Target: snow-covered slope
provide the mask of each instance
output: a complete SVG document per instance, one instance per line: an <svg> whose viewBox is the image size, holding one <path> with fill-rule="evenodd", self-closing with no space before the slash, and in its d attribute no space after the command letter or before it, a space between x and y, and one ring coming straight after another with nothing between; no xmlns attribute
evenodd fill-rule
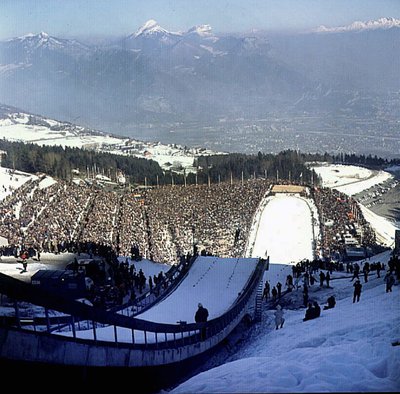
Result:
<svg viewBox="0 0 400 394"><path fill-rule="evenodd" d="M270 257L270 262L274 264L289 264L293 262L297 262L305 258L312 259L313 255L312 243L313 237L310 203L300 197L283 195L276 195L278 196L268 197L265 206L257 224L252 231L256 234L250 234L249 239L254 238L251 254L254 257Z"/></svg>
<svg viewBox="0 0 400 394"><path fill-rule="evenodd" d="M0 139L5 139L10 141L27 142L42 145L83 148L103 151L114 154L129 155L140 158L152 159L158 163L163 169L181 172L185 169L187 173L194 172L194 159L199 156L211 155L218 153L204 148L188 148L175 144L162 144L158 142L146 142L130 139L126 137L110 135L104 132L93 130L77 125L23 112L13 108L0 105Z"/></svg>
<svg viewBox="0 0 400 394"><path fill-rule="evenodd" d="M348 195L354 195L375 185L383 182L394 177L389 172L383 171L373 171L366 168L353 165L331 164L318 165L312 168L322 177L322 186L334 188Z"/></svg>
<svg viewBox="0 0 400 394"><path fill-rule="evenodd" d="M30 174L18 171L14 171L10 169L6 168L0 167L0 201L7 197L8 195L12 194L14 190L15 190L21 186L30 179L37 179L37 176Z"/></svg>
<svg viewBox="0 0 400 394"><path fill-rule="evenodd" d="M32 142L41 145L58 145L72 147L89 147L100 146L105 144L110 145L122 144L126 139L113 137L105 133L97 132L66 122L62 122L34 115L21 112L7 113L0 120L0 138L12 141Z"/></svg>
<svg viewBox="0 0 400 394"><path fill-rule="evenodd" d="M318 285L312 286L309 291L310 299L324 305L327 297L333 293L336 297L337 303L334 309L322 310L320 318L303 322L305 310L285 310L285 323L283 329L275 330L273 310L265 312L262 323L253 329L249 337L242 339L246 343L229 358L227 363L197 375L173 389L170 393L229 393L284 392L288 393L305 392L397 392L400 387L400 346L391 345L400 341L400 286L395 286L392 293L386 293L383 278L377 278L375 273L371 275L369 282L364 283L360 302L352 304L353 283L342 274L334 272L330 289L320 289ZM384 262L389 258L386 252L374 259Z"/></svg>

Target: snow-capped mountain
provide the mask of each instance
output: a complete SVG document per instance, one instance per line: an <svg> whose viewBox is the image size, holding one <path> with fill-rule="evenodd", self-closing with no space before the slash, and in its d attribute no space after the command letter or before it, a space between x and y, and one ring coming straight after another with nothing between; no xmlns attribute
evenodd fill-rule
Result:
<svg viewBox="0 0 400 394"><path fill-rule="evenodd" d="M151 19L146 22L143 26L141 26L133 36L135 38L142 36L167 35L181 36L181 33L177 32L170 32L160 26L155 20Z"/></svg>
<svg viewBox="0 0 400 394"><path fill-rule="evenodd" d="M327 27L323 25L319 26L314 32L327 33L335 33L357 31L355 32L362 31L381 29L388 29L396 27L400 29L400 20L392 17L384 17L376 20L372 20L364 22L362 21L356 21L351 24L346 26L332 27Z"/></svg>
<svg viewBox="0 0 400 394"><path fill-rule="evenodd" d="M59 60L65 61L59 57L64 56L78 57L87 54L90 50L90 48L76 40L57 38L49 35L48 33L42 32L36 34L30 33L26 35L8 40L0 43L0 49L2 57L0 59L0 63L4 64L5 60L12 59L14 64L34 64L40 58L46 57L46 53L54 58L56 53Z"/></svg>
<svg viewBox="0 0 400 394"><path fill-rule="evenodd" d="M268 113L285 109L325 111L348 110L348 97L353 97L353 91L394 91L400 88L398 51L400 28L370 29L364 34L345 33L341 34L324 34L316 33L266 37L259 34L241 35L217 35L208 24L197 25L185 31L176 32L170 31L151 19L133 33L110 45L96 46L85 45L77 41L54 37L46 33L30 34L0 43L0 101L54 118L66 119L74 122L77 117L82 124L119 133L142 123L159 123L212 120L230 117L261 117ZM378 25L397 25L394 18L381 19ZM363 111L368 111L363 101Z"/></svg>
<svg viewBox="0 0 400 394"><path fill-rule="evenodd" d="M212 30L211 26L207 24L202 24L204 25L198 25L193 27L188 30L186 34L196 34L202 37L208 37L213 36Z"/></svg>
<svg viewBox="0 0 400 394"><path fill-rule="evenodd" d="M37 34L30 33L26 35L19 37L7 40L6 42L9 46L18 45L29 51L41 49L54 50L76 50L83 51L88 50L88 47L76 40L64 39L54 37L45 32L41 32Z"/></svg>
<svg viewBox="0 0 400 394"><path fill-rule="evenodd" d="M145 23L134 33L123 39L121 43L122 47L124 48L149 51L156 49L158 50L167 49L182 42L186 43L192 41L192 43L204 40L208 42L210 41L215 42L219 39L212 33L212 29L210 25L201 25L195 26L184 32L172 32L160 26L155 20L151 19Z"/></svg>

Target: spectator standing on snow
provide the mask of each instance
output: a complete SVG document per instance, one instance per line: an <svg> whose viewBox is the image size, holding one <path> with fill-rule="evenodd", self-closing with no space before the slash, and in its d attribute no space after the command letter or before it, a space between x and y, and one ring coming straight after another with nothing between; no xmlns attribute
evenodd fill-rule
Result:
<svg viewBox="0 0 400 394"><path fill-rule="evenodd" d="M275 320L276 330L279 328L283 328L283 325L285 321L284 317L283 319L284 312L280 305L278 304L276 308L277 308L274 314L275 316Z"/></svg>
<svg viewBox="0 0 400 394"><path fill-rule="evenodd" d="M198 310L196 311L195 318L196 323L206 323L209 315L209 313L206 307L205 309L201 303L198 303ZM203 341L206 337L206 327L202 327L200 332L201 336L201 338Z"/></svg>
<svg viewBox="0 0 400 394"><path fill-rule="evenodd" d="M355 279L359 280L359 272L360 268L358 264L356 262L354 265L353 276L351 280L352 282Z"/></svg>
<svg viewBox="0 0 400 394"><path fill-rule="evenodd" d="M358 278L354 284L353 283L354 289L353 298L353 302L354 304L357 299L357 302L359 302L362 288L362 286L359 279Z"/></svg>
<svg viewBox="0 0 400 394"><path fill-rule="evenodd" d="M394 285L395 281L395 279L393 275L389 270L385 276L384 280L386 284L386 293L391 292L392 292L392 286Z"/></svg>
<svg viewBox="0 0 400 394"><path fill-rule="evenodd" d="M292 275L288 274L290 275L287 275L286 284L287 287L289 292L291 292L293 288L293 279Z"/></svg>
<svg viewBox="0 0 400 394"><path fill-rule="evenodd" d="M275 289L275 285L272 289L271 293L272 293L273 300L275 301L277 297L277 293L278 294L276 287Z"/></svg>
<svg viewBox="0 0 400 394"><path fill-rule="evenodd" d="M323 271L321 271L319 277L320 275L320 287L323 287L323 283L325 279L325 275Z"/></svg>
<svg viewBox="0 0 400 394"><path fill-rule="evenodd" d="M320 317L321 311L321 309L317 301L315 301L313 302L314 312L314 317Z"/></svg>
<svg viewBox="0 0 400 394"><path fill-rule="evenodd" d="M207 321L209 314L207 308L204 308L202 304L200 302L198 305L198 310L196 311L195 318L196 323L207 322Z"/></svg>
<svg viewBox="0 0 400 394"><path fill-rule="evenodd" d="M327 285L328 289L330 286L329 287L330 282L330 277L331 279L330 275L329 270L326 274L325 278Z"/></svg>
<svg viewBox="0 0 400 394"><path fill-rule="evenodd" d="M282 285L279 281L276 286L277 287L278 297L279 299L281 296L281 291Z"/></svg>
<svg viewBox="0 0 400 394"><path fill-rule="evenodd" d="M367 283L368 281L369 265L369 263L365 263L364 268L363 266L364 282Z"/></svg>
<svg viewBox="0 0 400 394"><path fill-rule="evenodd" d="M378 261L376 265L377 277L380 278L380 272L382 268L381 267L381 263Z"/></svg>
<svg viewBox="0 0 400 394"><path fill-rule="evenodd" d="M264 286L263 295L263 300L265 297L266 301L267 301L270 295L270 285L268 281L266 281Z"/></svg>

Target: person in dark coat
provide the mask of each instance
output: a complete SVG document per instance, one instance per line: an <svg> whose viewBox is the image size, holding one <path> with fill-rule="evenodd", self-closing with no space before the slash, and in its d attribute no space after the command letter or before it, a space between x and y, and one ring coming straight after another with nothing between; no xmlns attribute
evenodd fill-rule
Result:
<svg viewBox="0 0 400 394"><path fill-rule="evenodd" d="M377 277L380 278L380 272L382 268L381 269L381 265L379 261L378 261L376 265Z"/></svg>
<svg viewBox="0 0 400 394"><path fill-rule="evenodd" d="M267 301L270 295L270 285L268 281L266 281L265 284L263 292L263 299L265 298Z"/></svg>
<svg viewBox="0 0 400 394"><path fill-rule="evenodd" d="M206 322L208 318L209 314L207 309L203 307L201 303L199 303L198 306L198 310L196 311L195 318L196 323Z"/></svg>
<svg viewBox="0 0 400 394"><path fill-rule="evenodd" d="M353 298L353 302L354 304L357 299L357 302L359 302L361 293L362 286L360 281L358 278L354 284L353 283L354 289Z"/></svg>
<svg viewBox="0 0 400 394"><path fill-rule="evenodd" d="M275 302L278 293L276 287L275 289L275 285L272 289L271 293L272 293L273 299Z"/></svg>
<svg viewBox="0 0 400 394"><path fill-rule="evenodd" d="M334 296L333 295L329 297L328 296L327 303L329 305L324 306L324 310L329 309L331 309L335 307L336 301Z"/></svg>
<svg viewBox="0 0 400 394"><path fill-rule="evenodd" d="M325 279L325 275L323 271L321 271L319 277L320 275L320 287L323 287L323 283Z"/></svg>
<svg viewBox="0 0 400 394"><path fill-rule="evenodd" d="M203 307L203 306L200 302L198 305L198 310L196 311L195 318L196 323L203 323L207 322L207 321L209 314L207 309ZM202 327L200 332L201 338L201 340L204 340L206 337L206 327Z"/></svg>
<svg viewBox="0 0 400 394"><path fill-rule="evenodd" d="M394 285L395 281L395 279L393 275L389 270L388 273L385 275L384 280L386 284L386 293L391 292L392 292L392 286Z"/></svg>
<svg viewBox="0 0 400 394"><path fill-rule="evenodd" d="M306 321L314 318L314 310L313 306L311 302L308 303L308 308L306 309L305 318L304 317L303 321Z"/></svg>
<svg viewBox="0 0 400 394"><path fill-rule="evenodd" d="M284 317L283 319L284 312L280 305L278 304L276 308L276 310L274 314L275 316L275 322L276 330L278 330L278 328L283 328L283 325L285 321Z"/></svg>
<svg viewBox="0 0 400 394"><path fill-rule="evenodd" d="M282 285L279 281L276 286L278 294L278 298L282 297L281 296L281 291Z"/></svg>
<svg viewBox="0 0 400 394"><path fill-rule="evenodd" d="M313 303L314 311L314 317L320 317L321 311L321 309L318 303L316 302L318 301L314 301Z"/></svg>
<svg viewBox="0 0 400 394"><path fill-rule="evenodd" d="M330 279L331 279L329 271L326 273L325 279L327 284L328 289L330 286L329 286L330 284Z"/></svg>

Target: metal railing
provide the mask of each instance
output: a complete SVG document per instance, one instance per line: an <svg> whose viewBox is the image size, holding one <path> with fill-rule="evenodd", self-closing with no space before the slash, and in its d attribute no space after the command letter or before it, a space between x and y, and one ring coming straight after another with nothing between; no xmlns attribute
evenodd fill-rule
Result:
<svg viewBox="0 0 400 394"><path fill-rule="evenodd" d="M141 349L160 349L175 348L198 343L214 336L222 331L236 320L238 322L243 318L247 304L255 293L265 270L266 260L260 259L256 267L236 301L229 310L222 315L205 323L192 323L168 324L151 322L126 316L63 298L10 277L0 273L0 292L16 300L25 301L45 307L47 317L49 309L59 311L69 315L69 328L72 333L72 337L56 336L65 340L73 340L77 342L103 344L107 346L123 345ZM55 335L49 323L39 327L35 318L28 322L32 325L24 326L18 316L18 308L16 308L16 319L14 327L21 330L28 329L35 331L35 335ZM102 326L114 326L114 342L98 340L97 329ZM131 329L131 342L121 341L118 337L118 328ZM76 331L83 328L93 331L93 339L86 339L78 338ZM135 336L138 331L142 332L143 341L139 342ZM9 327L10 322L0 318L0 325Z"/></svg>
<svg viewBox="0 0 400 394"><path fill-rule="evenodd" d="M147 292L141 295L134 300L119 306L114 307L108 310L114 312L121 312L123 315L125 308L127 311L126 316L134 316L143 312L162 300L176 288L186 275L188 271L195 261L196 257L194 256L185 264L174 265L166 272L164 280Z"/></svg>

